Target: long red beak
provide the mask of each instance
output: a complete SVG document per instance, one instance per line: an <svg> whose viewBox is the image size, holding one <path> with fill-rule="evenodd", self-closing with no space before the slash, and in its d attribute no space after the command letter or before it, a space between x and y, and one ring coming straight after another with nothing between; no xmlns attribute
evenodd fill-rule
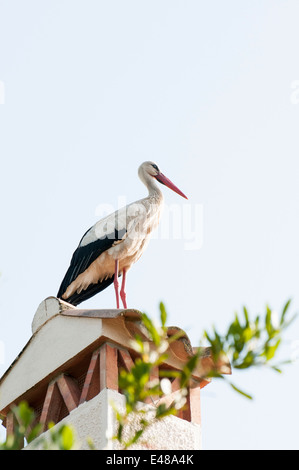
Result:
<svg viewBox="0 0 299 470"><path fill-rule="evenodd" d="M171 189L178 194L186 199L188 199L186 195L180 191L180 189L171 182L166 176L161 173L160 173L154 177L161 183L165 185L169 188Z"/></svg>

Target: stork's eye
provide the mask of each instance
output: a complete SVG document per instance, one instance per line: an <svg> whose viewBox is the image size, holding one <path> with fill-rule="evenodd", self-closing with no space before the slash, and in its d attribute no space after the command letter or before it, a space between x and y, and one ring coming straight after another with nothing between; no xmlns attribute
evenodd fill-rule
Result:
<svg viewBox="0 0 299 470"><path fill-rule="evenodd" d="M152 166L155 170L159 171L159 169L157 165L156 164L152 164Z"/></svg>

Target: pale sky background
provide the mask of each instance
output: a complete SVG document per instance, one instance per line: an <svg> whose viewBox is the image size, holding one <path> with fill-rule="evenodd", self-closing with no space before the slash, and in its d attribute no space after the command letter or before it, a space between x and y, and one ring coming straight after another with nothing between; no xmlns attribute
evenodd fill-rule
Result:
<svg viewBox="0 0 299 470"><path fill-rule="evenodd" d="M299 79L299 2L295 0L179 0L124 1L80 0L0 0L0 80L5 89L5 103L0 105L1 206L0 299L0 376L6 370L31 336L31 320L40 302L48 296L56 294L73 252L85 231L97 220L96 211L100 204L117 205L119 196L131 202L147 194L137 175L137 167L145 160L155 160L164 172L189 198L189 203L163 186L166 203L203 208L203 244L199 250L186 250L186 240L155 238L144 255L128 274L127 289L128 305L157 317L159 300L166 302L170 323L186 330L194 346L198 345L203 330L215 324L222 333L244 303L252 315L263 312L266 304L279 311L289 297L293 299L293 311L299 310L299 216L299 105L292 97L292 84ZM298 368L297 364L286 367L282 376L270 371L234 373L233 382L254 395L254 401L250 402L216 380L202 391L203 449L299 449ZM284 355L299 355L299 324L298 320L286 334ZM114 291L112 287L81 305L100 308L115 307Z"/></svg>

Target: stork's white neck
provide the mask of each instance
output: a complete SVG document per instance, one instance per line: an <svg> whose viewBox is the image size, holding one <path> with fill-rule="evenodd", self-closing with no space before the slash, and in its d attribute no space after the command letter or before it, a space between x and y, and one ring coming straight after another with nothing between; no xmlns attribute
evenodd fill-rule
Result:
<svg viewBox="0 0 299 470"><path fill-rule="evenodd" d="M153 197L158 200L163 200L163 196L162 192L158 186L154 177L150 175L145 171L141 168L138 174L141 180L145 185L148 189L149 197Z"/></svg>

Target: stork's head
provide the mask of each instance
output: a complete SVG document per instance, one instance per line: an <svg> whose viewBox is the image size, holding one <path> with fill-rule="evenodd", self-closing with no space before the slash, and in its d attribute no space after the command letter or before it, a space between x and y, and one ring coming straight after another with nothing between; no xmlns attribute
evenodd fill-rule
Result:
<svg viewBox="0 0 299 470"><path fill-rule="evenodd" d="M138 174L141 180L146 184L147 184L148 179L151 177L155 179L159 182L165 185L172 190L186 199L188 199L185 195L185 194L180 191L160 170L158 166L155 162L149 161L145 161L147 162L142 163L139 168L138 170Z"/></svg>

